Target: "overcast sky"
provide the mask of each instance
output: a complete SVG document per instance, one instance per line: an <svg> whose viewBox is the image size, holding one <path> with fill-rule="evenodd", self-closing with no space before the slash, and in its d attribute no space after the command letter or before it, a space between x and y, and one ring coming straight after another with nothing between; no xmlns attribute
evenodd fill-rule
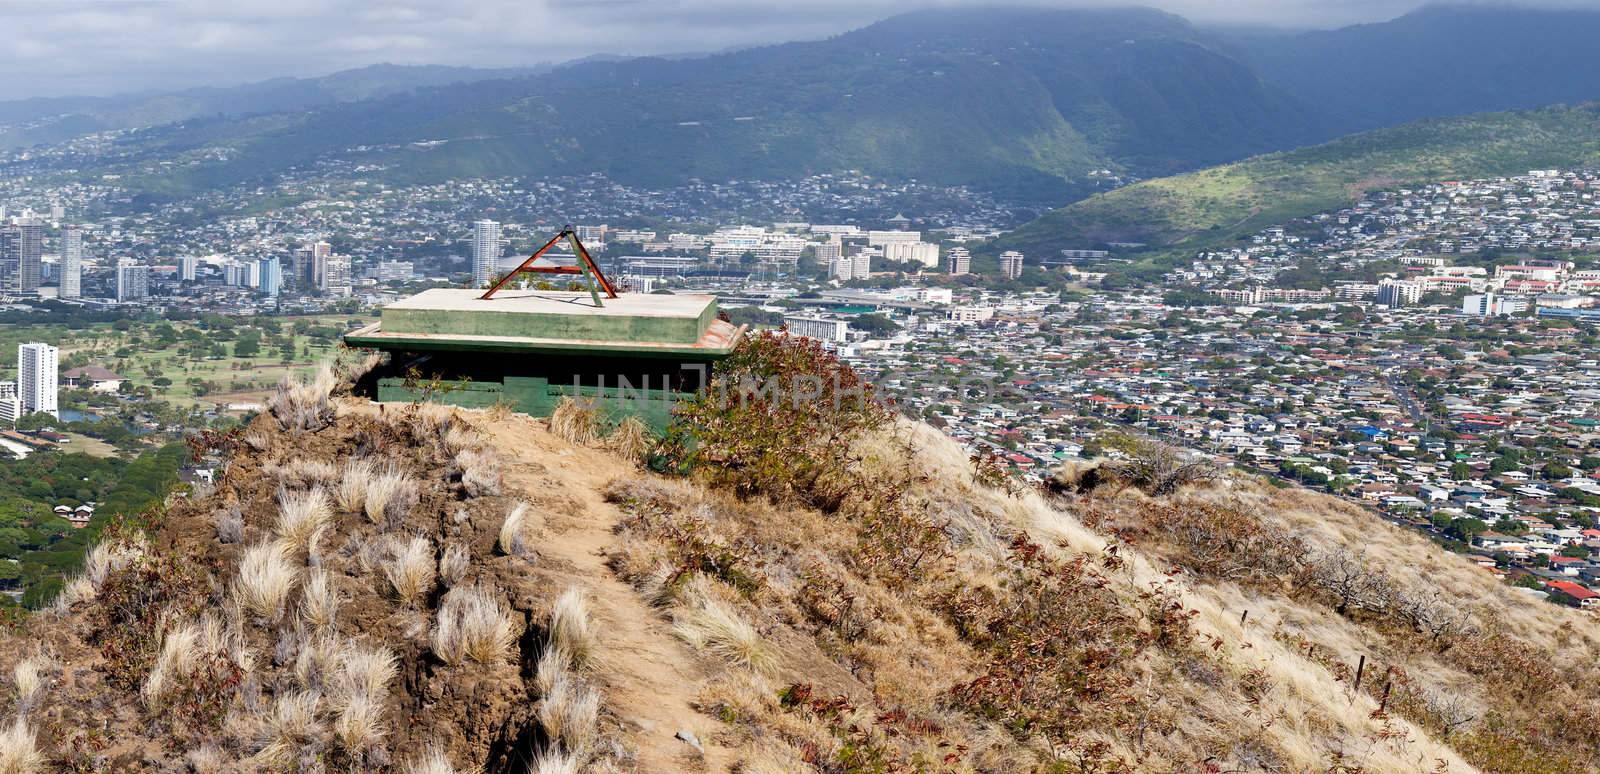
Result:
<svg viewBox="0 0 1600 774"><path fill-rule="evenodd" d="M745 45L825 37L899 12L929 5L982 4L968 0L416 0L405 2L351 0L0 0L0 98L97 94L245 82L279 76L311 76L380 62L504 67L571 59L596 53L645 54L712 51ZM1422 0L1148 0L1139 4L1160 7L1202 23L1326 27L1392 18L1420 5ZM1064 6L1124 4L1075 0L1035 0L1030 4ZM1569 5L1600 6L1600 0L1565 0Z"/></svg>

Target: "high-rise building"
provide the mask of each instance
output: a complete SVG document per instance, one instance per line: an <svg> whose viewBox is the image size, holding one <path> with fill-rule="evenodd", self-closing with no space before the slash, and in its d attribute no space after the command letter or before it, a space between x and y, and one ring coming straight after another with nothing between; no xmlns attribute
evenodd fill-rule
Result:
<svg viewBox="0 0 1600 774"><path fill-rule="evenodd" d="M72 226L63 228L61 240L61 272L58 295L62 298L76 298L81 296L81 283L83 252L82 229Z"/></svg>
<svg viewBox="0 0 1600 774"><path fill-rule="evenodd" d="M19 220L18 224L19 238L18 268L15 291L21 294L36 294L41 281L42 273L43 239L45 224L39 219L30 214Z"/></svg>
<svg viewBox="0 0 1600 774"><path fill-rule="evenodd" d="M829 263L829 276L840 281L848 281L854 278L854 263L852 259L841 257L835 257Z"/></svg>
<svg viewBox="0 0 1600 774"><path fill-rule="evenodd" d="M1024 262L1024 255L1017 251L1003 251L998 258L1002 275L1008 279L1018 279L1022 274Z"/></svg>
<svg viewBox="0 0 1600 774"><path fill-rule="evenodd" d="M377 267L376 278L380 283L401 282L409 281L415 276L414 266L411 261L381 261Z"/></svg>
<svg viewBox="0 0 1600 774"><path fill-rule="evenodd" d="M294 253L291 268L293 284L301 290L313 290L320 289L325 285L326 264L332 253L331 244L325 241L318 242L298 248Z"/></svg>
<svg viewBox="0 0 1600 774"><path fill-rule="evenodd" d="M116 300L120 303L131 303L141 301L149 296L149 267L136 263L133 259L125 258L119 260L116 272Z"/></svg>
<svg viewBox="0 0 1600 774"><path fill-rule="evenodd" d="M15 286L19 272L21 231L14 226L0 226L0 294L16 294Z"/></svg>
<svg viewBox="0 0 1600 774"><path fill-rule="evenodd" d="M198 257L190 255L178 257L179 271L179 279L184 282L192 282L196 281L198 268Z"/></svg>
<svg viewBox="0 0 1600 774"><path fill-rule="evenodd" d="M474 223L472 279L474 287L485 287L489 285L492 278L499 270L498 264L504 246L501 234L501 226L498 222L490 220L480 220Z"/></svg>
<svg viewBox="0 0 1600 774"><path fill-rule="evenodd" d="M953 275L965 275L970 273L971 258L968 249L960 247L954 247L947 252L946 263L948 274Z"/></svg>
<svg viewBox="0 0 1600 774"><path fill-rule="evenodd" d="M917 241L919 242L889 242L882 245L884 259L899 262L915 262L931 268L939 266L939 245Z"/></svg>
<svg viewBox="0 0 1600 774"><path fill-rule="evenodd" d="M866 279L870 274L871 260L872 254L866 250L859 250L855 255L851 256L852 266L852 278L857 279Z"/></svg>
<svg viewBox="0 0 1600 774"><path fill-rule="evenodd" d="M24 413L42 412L58 416L57 394L58 388L58 348L42 343L26 343L18 346L19 375L17 389Z"/></svg>
<svg viewBox="0 0 1600 774"><path fill-rule="evenodd" d="M353 294L353 279L351 257L342 255L333 255L326 260L323 281L322 290L325 295L333 297L347 297Z"/></svg>
<svg viewBox="0 0 1600 774"><path fill-rule="evenodd" d="M281 266L278 257L270 257L257 260L259 279L259 289L262 294L271 298L279 297L282 281Z"/></svg>

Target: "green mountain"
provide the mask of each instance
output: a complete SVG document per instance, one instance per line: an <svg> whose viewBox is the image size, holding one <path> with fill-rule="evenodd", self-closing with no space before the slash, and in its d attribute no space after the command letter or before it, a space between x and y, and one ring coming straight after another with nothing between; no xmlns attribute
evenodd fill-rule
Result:
<svg viewBox="0 0 1600 774"><path fill-rule="evenodd" d="M315 78L279 78L240 86L198 88L166 93L100 97L41 98L0 102L0 150L59 142L91 132L152 126L209 116L239 117L258 114L306 110L314 107L373 99L416 90L499 78L520 77L552 69L548 66L508 69L484 69L438 66L401 66L384 64L349 70Z"/></svg>
<svg viewBox="0 0 1600 774"><path fill-rule="evenodd" d="M1553 10L1483 6L1430 6L1387 22L1291 35L1232 36L1232 41L1264 78L1320 109L1331 136L1434 117L1530 108L1600 99L1600 57L1593 42L1600 38L1600 14L1590 10Z"/></svg>
<svg viewBox="0 0 1600 774"><path fill-rule="evenodd" d="M1088 198L1047 214L995 242L994 249L1021 249L1037 260L1060 249L1089 248L1112 242L1137 242L1170 252L1189 252L1237 240L1270 225L1346 205L1368 191L1430 181L1517 174L1538 168L1600 164L1600 105L1592 104L1429 120L1349 136L1319 146L1261 156L1185 174L1150 180Z"/></svg>
<svg viewBox="0 0 1600 774"><path fill-rule="evenodd" d="M999 192L1058 201L1094 192L1096 169L1161 175L1305 142L1316 134L1307 108L1261 80L1207 36L1176 16L1140 9L1078 11L985 9L925 11L901 16L835 38L687 59L640 59L582 64L539 76L461 84L291 113L190 121L130 139L136 158L188 156L182 171L154 182L172 191L270 177L289 167L335 158L382 166L397 180L434 180L461 176L605 173L628 184L677 184L689 179L774 178L855 169L892 178L975 185Z"/></svg>

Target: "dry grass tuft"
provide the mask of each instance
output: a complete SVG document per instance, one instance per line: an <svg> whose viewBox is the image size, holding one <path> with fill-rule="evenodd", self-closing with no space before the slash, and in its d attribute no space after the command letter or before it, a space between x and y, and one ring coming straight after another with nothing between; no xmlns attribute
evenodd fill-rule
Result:
<svg viewBox="0 0 1600 774"><path fill-rule="evenodd" d="M155 707L176 682L180 681L193 671L201 652L199 627L193 624L184 624L167 632L162 641L160 651L141 688L141 697L147 707Z"/></svg>
<svg viewBox="0 0 1600 774"><path fill-rule="evenodd" d="M46 681L43 672L43 666L38 659L27 658L18 662L13 669L13 681L17 696L17 711L19 715L27 715L41 698Z"/></svg>
<svg viewBox="0 0 1600 774"><path fill-rule="evenodd" d="M462 489L468 497L476 497L497 495L502 492L502 476L499 458L492 450L480 448L468 448L456 452L454 458L455 465L460 471Z"/></svg>
<svg viewBox="0 0 1600 774"><path fill-rule="evenodd" d="M552 413L549 422L550 431L555 435L574 444L587 445L594 443L598 436L598 418L596 410L589 404L575 400L570 397L563 397Z"/></svg>
<svg viewBox="0 0 1600 774"><path fill-rule="evenodd" d="M505 659L514 644L520 628L510 614L489 593L478 587L461 587L447 593L440 604L432 640L432 649L445 663L453 665L469 661L480 663L493 663Z"/></svg>
<svg viewBox="0 0 1600 774"><path fill-rule="evenodd" d="M528 770L528 774L578 774L580 767L579 759L575 756L553 751L547 751L538 755Z"/></svg>
<svg viewBox="0 0 1600 774"><path fill-rule="evenodd" d="M738 611L730 602L718 598L708 580L698 576L685 587L684 603L673 612L676 633L691 645L711 652L730 662L762 674L770 674L776 669L776 656L761 634Z"/></svg>
<svg viewBox="0 0 1600 774"><path fill-rule="evenodd" d="M441 581L447 589L455 588L465 577L470 565L470 554L466 546L461 543L450 543L445 548L439 562L439 576Z"/></svg>
<svg viewBox="0 0 1600 774"><path fill-rule="evenodd" d="M353 459L345 461L334 495L339 509L349 513L360 513L364 511L365 497L373 479L377 474L376 466L368 459Z"/></svg>
<svg viewBox="0 0 1600 774"><path fill-rule="evenodd" d="M362 695L351 698L342 705L333 721L334 737L343 749L353 754L364 753L379 744L387 733L383 721L384 707L381 700Z"/></svg>
<svg viewBox="0 0 1600 774"><path fill-rule="evenodd" d="M425 537L418 535L406 540L391 537L387 549L389 557L382 566L384 574L394 592L401 602L411 605L433 589L435 577L435 557L432 543Z"/></svg>
<svg viewBox="0 0 1600 774"><path fill-rule="evenodd" d="M378 471L369 481L363 496L363 511L370 522L387 527L401 522L418 499L418 487L416 481L405 473L392 466Z"/></svg>
<svg viewBox="0 0 1600 774"><path fill-rule="evenodd" d="M636 416L628 416L619 423L606 438L606 446L624 459L637 464L644 462L648 454L655 444L654 436L648 426Z"/></svg>
<svg viewBox="0 0 1600 774"><path fill-rule="evenodd" d="M341 598L331 575L326 570L316 569L310 571L303 589L299 607L302 618L317 631L325 631L333 628L341 602Z"/></svg>
<svg viewBox="0 0 1600 774"><path fill-rule="evenodd" d="M526 503L518 502L513 505L502 523L499 533L497 547L501 553L509 556L526 557L533 553L527 536L529 507Z"/></svg>
<svg viewBox="0 0 1600 774"><path fill-rule="evenodd" d="M330 397L336 381L331 366L323 362L309 380L302 382L286 373L275 392L266 401L267 409L278 422L280 429L287 431L318 431L328 426L336 416Z"/></svg>
<svg viewBox="0 0 1600 774"><path fill-rule="evenodd" d="M430 748L424 755L419 758L408 760L402 767L404 774L456 774L456 770L446 755L439 750Z"/></svg>
<svg viewBox="0 0 1600 774"><path fill-rule="evenodd" d="M267 451L271 448L272 442L271 436L258 427L254 427L249 431L244 434L241 440L247 447L257 452L263 452Z"/></svg>
<svg viewBox="0 0 1600 774"><path fill-rule="evenodd" d="M281 768L293 768L300 759L320 746L324 730L318 720L320 697L312 692L293 692L278 695L267 715L258 755L262 760Z"/></svg>
<svg viewBox="0 0 1600 774"><path fill-rule="evenodd" d="M234 596L244 609L260 618L274 622L281 618L287 601L299 580L298 570L290 559L288 549L282 542L261 543L246 549L240 562L239 575L234 584Z"/></svg>
<svg viewBox="0 0 1600 774"><path fill-rule="evenodd" d="M597 735L599 700L599 693L585 681L569 672L562 672L554 680L548 692L542 698L536 715L552 746L557 746L573 755L580 755L591 748Z"/></svg>
<svg viewBox="0 0 1600 774"><path fill-rule="evenodd" d="M38 749L34 732L20 715L4 731L0 731L0 774L31 774L42 771L46 761Z"/></svg>
<svg viewBox="0 0 1600 774"><path fill-rule="evenodd" d="M222 774L225 770L225 758L221 749L215 743L207 743L185 754L184 760L192 774Z"/></svg>
<svg viewBox="0 0 1600 774"><path fill-rule="evenodd" d="M107 577L114 572L126 567L141 556L147 547L140 535L133 539L125 540L105 540L95 545L87 554L83 571L67 584L55 602L55 611L64 612L76 603L89 601L95 598Z"/></svg>
<svg viewBox="0 0 1600 774"><path fill-rule="evenodd" d="M398 674L398 665L395 655L387 649L352 646L344 656L334 679L333 689L336 696L345 699L356 697L366 697L380 702L388 693L390 684Z"/></svg>
<svg viewBox="0 0 1600 774"><path fill-rule="evenodd" d="M335 481L339 475L338 469L330 462L312 459L295 458L280 466L274 466L269 469L271 474L280 481L283 486L290 488L308 488L327 485Z"/></svg>
<svg viewBox="0 0 1600 774"><path fill-rule="evenodd" d="M325 490L319 485L307 490L297 491L281 488L277 495L279 514L277 533L279 538L291 552L307 552L332 518L332 510Z"/></svg>
<svg viewBox="0 0 1600 774"><path fill-rule="evenodd" d="M564 654L568 660L566 666L579 670L587 663L594 649L594 634L591 624L588 600L581 588L573 586L566 589L556 601L552 609L549 632L549 650Z"/></svg>

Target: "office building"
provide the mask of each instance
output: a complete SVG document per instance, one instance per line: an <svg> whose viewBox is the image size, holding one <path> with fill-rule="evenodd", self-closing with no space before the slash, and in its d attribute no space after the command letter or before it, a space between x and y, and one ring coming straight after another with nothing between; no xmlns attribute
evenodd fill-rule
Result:
<svg viewBox="0 0 1600 774"><path fill-rule="evenodd" d="M320 289L325 285L326 264L332 253L331 244L323 240L297 248L291 262L292 281L294 286L303 291Z"/></svg>
<svg viewBox="0 0 1600 774"><path fill-rule="evenodd" d="M1001 274L1008 279L1016 279L1020 277L1023 270L1024 258L1023 254L1017 251L1005 251L1000 254L999 261Z"/></svg>
<svg viewBox="0 0 1600 774"><path fill-rule="evenodd" d="M956 247L950 249L946 256L946 265L948 274L955 276L969 274L971 263L970 253L966 248Z"/></svg>
<svg viewBox="0 0 1600 774"><path fill-rule="evenodd" d="M282 282L281 264L278 258L270 257L257 260L259 282L258 289L264 295L271 298L277 298L280 294Z"/></svg>
<svg viewBox="0 0 1600 774"><path fill-rule="evenodd" d="M812 338L827 342L845 342L848 337L848 325L845 321L809 316L784 316L784 323L790 334Z"/></svg>
<svg viewBox="0 0 1600 774"><path fill-rule="evenodd" d="M27 343L19 345L18 352L19 375L17 385L17 396L21 401L23 413L47 413L53 416L58 416L57 392L58 388L58 351L56 347L41 343Z"/></svg>
<svg viewBox="0 0 1600 774"><path fill-rule="evenodd" d="M501 226L498 222L490 220L478 220L474 225L472 259L472 284L476 287L487 287L498 270L498 262L502 254L504 245L501 234Z"/></svg>
<svg viewBox="0 0 1600 774"><path fill-rule="evenodd" d="M83 254L82 230L78 227L68 226L62 230L61 257L61 273L59 283L59 298L81 298L81 285Z"/></svg>
<svg viewBox="0 0 1600 774"><path fill-rule="evenodd" d="M136 303L149 297L149 267L137 263L132 259L124 258L119 260L116 271L115 293L117 303Z"/></svg>

